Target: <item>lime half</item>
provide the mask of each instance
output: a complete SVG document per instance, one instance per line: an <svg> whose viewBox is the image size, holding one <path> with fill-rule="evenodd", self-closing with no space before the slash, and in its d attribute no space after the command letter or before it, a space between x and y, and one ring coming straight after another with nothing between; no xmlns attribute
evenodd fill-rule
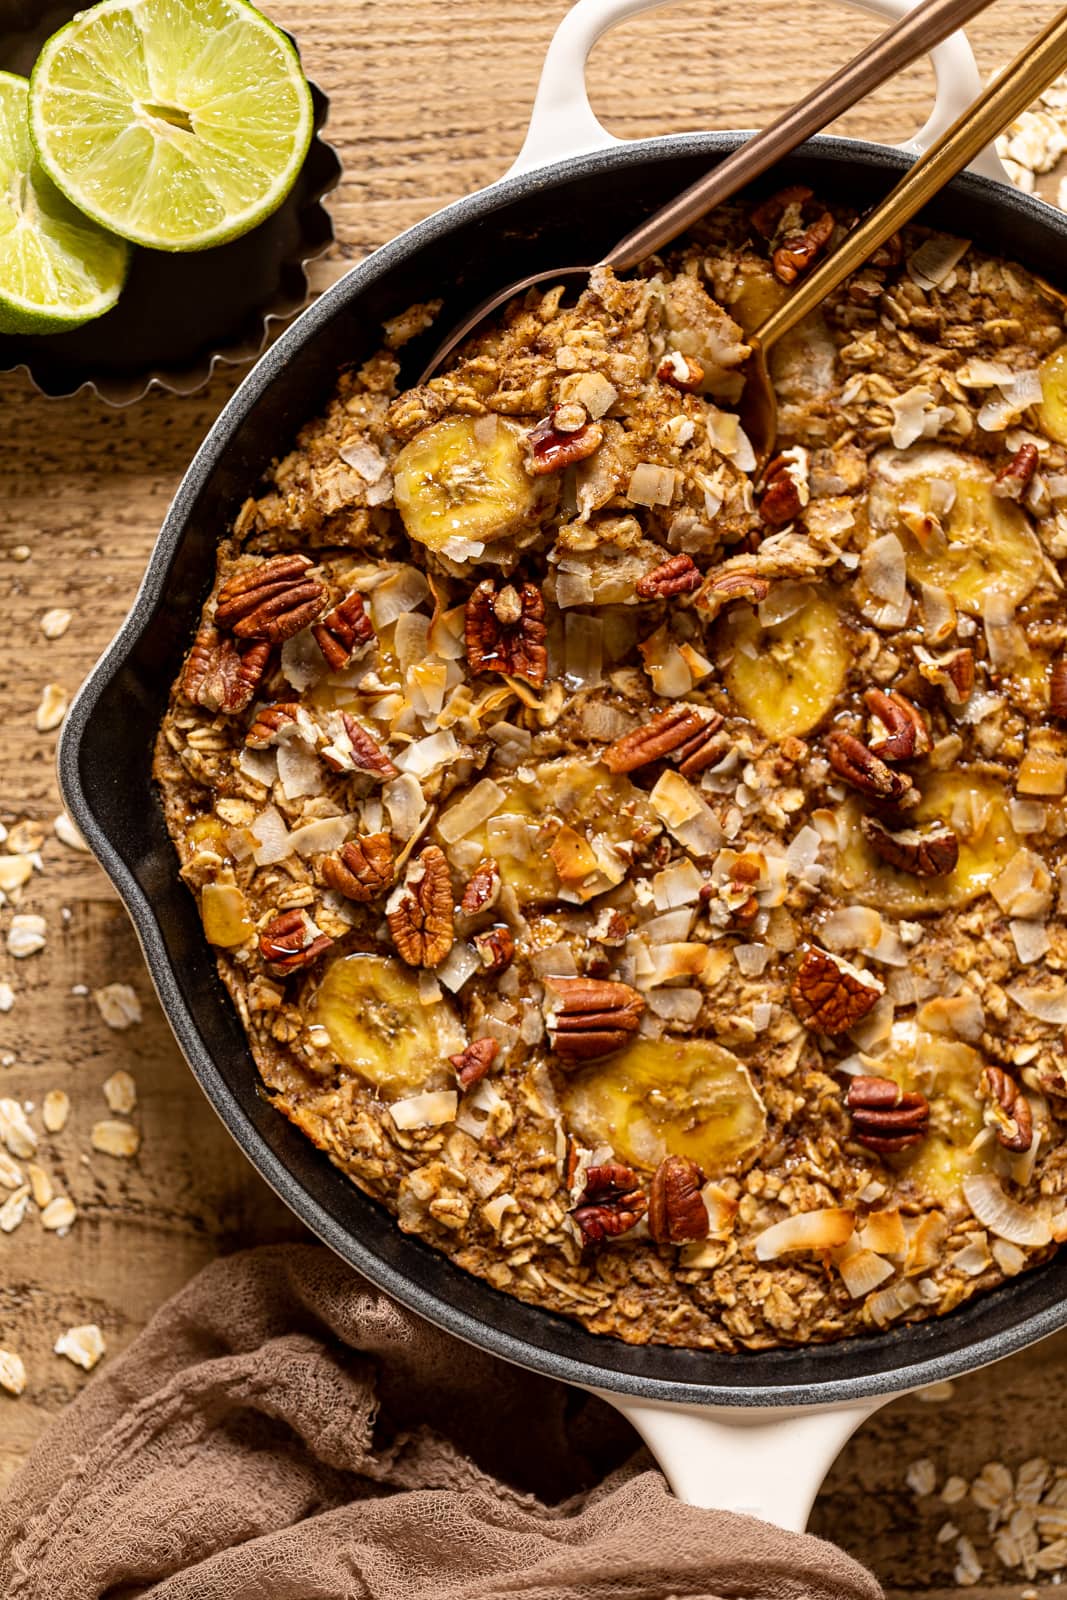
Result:
<svg viewBox="0 0 1067 1600"><path fill-rule="evenodd" d="M284 34L244 0L104 0L78 15L45 44L31 76L31 132L43 167L66 196L92 219L137 243L161 250L199 250L230 240L251 229L279 206L297 178L313 132L313 102L295 50Z"/></svg>
<svg viewBox="0 0 1067 1600"><path fill-rule="evenodd" d="M43 173L34 156L28 125L29 85L25 78L0 72L0 333L50 333L76 327L107 312L115 304L125 281L130 252L124 241L102 231L70 205Z"/></svg>

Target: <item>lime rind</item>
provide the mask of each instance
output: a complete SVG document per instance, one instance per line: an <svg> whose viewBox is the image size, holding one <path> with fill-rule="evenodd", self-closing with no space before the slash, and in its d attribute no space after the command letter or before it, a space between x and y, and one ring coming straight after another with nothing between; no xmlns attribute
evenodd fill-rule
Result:
<svg viewBox="0 0 1067 1600"><path fill-rule="evenodd" d="M151 249L198 251L244 234L276 210L294 185L313 135L313 104L295 49L285 34L245 0L105 0L76 17L45 44L31 77L31 132L42 166L70 201L103 226Z"/></svg>
<svg viewBox="0 0 1067 1600"><path fill-rule="evenodd" d="M79 213L52 184L35 159L28 128L29 85L26 79L0 72L0 334L43 334L72 329L105 314L114 306L126 281L130 256L129 246Z"/></svg>

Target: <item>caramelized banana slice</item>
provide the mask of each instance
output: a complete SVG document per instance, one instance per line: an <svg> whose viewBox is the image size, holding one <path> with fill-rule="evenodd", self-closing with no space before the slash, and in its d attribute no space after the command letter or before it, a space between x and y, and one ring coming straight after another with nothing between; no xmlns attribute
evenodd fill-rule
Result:
<svg viewBox="0 0 1067 1600"><path fill-rule="evenodd" d="M1043 398L1039 413L1040 426L1043 432L1059 443L1067 445L1067 344L1063 344L1042 363L1040 371Z"/></svg>
<svg viewBox="0 0 1067 1600"><path fill-rule="evenodd" d="M887 1054L878 1058L878 1073L899 1083L904 1090L924 1093L930 1105L929 1131L924 1141L891 1161L900 1176L940 1204L949 1204L958 1194L964 1176L993 1169L996 1142L983 1143L973 1152L969 1147L983 1128L983 1105L978 1091L983 1062L981 1054L962 1040L923 1031L912 1020L895 1024Z"/></svg>
<svg viewBox="0 0 1067 1600"><path fill-rule="evenodd" d="M874 906L891 914L907 916L965 905L985 891L1020 845L1011 824L1008 792L996 777L963 770L936 774L920 781L922 797L917 807L908 813L909 828L937 821L949 824L958 837L958 859L950 873L923 878L901 871L881 859L862 830L863 807L849 799L840 812L837 849L831 868L835 889L850 900Z"/></svg>
<svg viewBox="0 0 1067 1600"><path fill-rule="evenodd" d="M502 795L492 815L465 838L477 841L482 856L497 860L502 878L524 900L538 902L564 901L581 904L622 882L631 853L661 830L646 796L626 776L611 774L602 764L573 756L539 764L527 781L517 773L496 779Z"/></svg>
<svg viewBox="0 0 1067 1600"><path fill-rule="evenodd" d="M738 1169L752 1157L764 1137L767 1113L742 1061L709 1039L640 1040L612 1058L592 1065L569 1080L564 1095L564 1112L573 1131L587 1144L610 1143L617 1157L636 1167L654 1170L667 1155L690 1157L711 1177Z"/></svg>
<svg viewBox="0 0 1067 1600"><path fill-rule="evenodd" d="M392 958L362 953L340 958L330 965L315 997L311 1020L324 1026L339 1061L378 1088L389 1102L424 1090L452 1086L455 1078L446 1058L465 1049L467 1040L460 1022L446 1001L424 1002L416 976Z"/></svg>
<svg viewBox="0 0 1067 1600"><path fill-rule="evenodd" d="M811 586L788 585L790 591L796 590L796 610L767 626L761 625L756 608L741 604L726 612L716 627L715 650L731 697L741 713L752 720L766 736L775 740L812 731L830 711L844 683L850 660L847 636L835 606L823 592Z"/></svg>
<svg viewBox="0 0 1067 1600"><path fill-rule="evenodd" d="M871 462L870 517L872 529L879 534L895 532L904 547L909 580L949 591L963 611L981 615L986 594L1001 593L1011 605L1018 605L1036 584L1042 572L1041 551L1024 509L1015 501L993 495L994 471L978 458L942 446L917 445L903 451L883 450Z"/></svg>
<svg viewBox="0 0 1067 1600"><path fill-rule="evenodd" d="M558 493L558 481L552 477L532 478L525 468L522 430L493 415L479 418L455 417L436 422L419 433L399 452L394 464L394 498L409 536L433 550L462 556L465 545L519 537L534 530Z"/></svg>

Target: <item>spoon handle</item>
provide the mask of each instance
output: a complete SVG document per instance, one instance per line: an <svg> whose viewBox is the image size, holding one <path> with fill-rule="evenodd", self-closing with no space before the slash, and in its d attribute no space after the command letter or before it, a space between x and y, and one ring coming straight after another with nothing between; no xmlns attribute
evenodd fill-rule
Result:
<svg viewBox="0 0 1067 1600"><path fill-rule="evenodd" d="M604 257L601 264L620 270L632 268L683 232L686 228L762 174L803 141L823 128L892 76L934 47L991 2L987 0L928 0L899 21L829 79L670 202L625 237Z"/></svg>
<svg viewBox="0 0 1067 1600"><path fill-rule="evenodd" d="M945 133L920 157L886 198L855 226L835 252L808 276L785 304L767 319L752 337L765 351L820 304L844 279L864 264L877 249L914 216L994 138L1002 132L1067 66L1067 9L1062 10L1011 63Z"/></svg>

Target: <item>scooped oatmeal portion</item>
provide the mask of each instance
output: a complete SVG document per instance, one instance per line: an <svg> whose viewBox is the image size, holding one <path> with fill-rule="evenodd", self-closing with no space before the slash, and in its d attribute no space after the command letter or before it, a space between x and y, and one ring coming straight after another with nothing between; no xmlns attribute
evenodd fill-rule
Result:
<svg viewBox="0 0 1067 1600"><path fill-rule="evenodd" d="M387 327L384 352L343 375L327 412L304 429L220 542L217 574L157 743L156 773L182 868L273 1103L397 1221L497 1288L622 1339L729 1350L841 1338L943 1313L1046 1258L1067 1235L1067 874L1067 608L1067 356L1062 302L1024 271L948 237L913 231L884 249L775 353L781 429L777 456L760 472L736 414L750 333L853 220L794 188L754 206L726 207L676 251L627 281L599 269L575 305L556 290L522 299L423 387L402 390L397 346L432 314L420 308Z"/></svg>

